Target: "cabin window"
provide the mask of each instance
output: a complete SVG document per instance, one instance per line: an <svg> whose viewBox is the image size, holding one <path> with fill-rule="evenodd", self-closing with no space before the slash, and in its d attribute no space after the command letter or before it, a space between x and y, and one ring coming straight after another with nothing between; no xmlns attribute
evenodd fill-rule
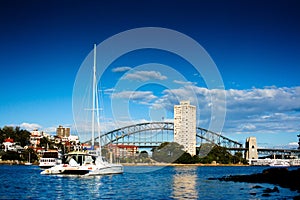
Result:
<svg viewBox="0 0 300 200"><path fill-rule="evenodd" d="M80 154L78 157L78 162L81 166L83 162L83 158Z"/></svg>

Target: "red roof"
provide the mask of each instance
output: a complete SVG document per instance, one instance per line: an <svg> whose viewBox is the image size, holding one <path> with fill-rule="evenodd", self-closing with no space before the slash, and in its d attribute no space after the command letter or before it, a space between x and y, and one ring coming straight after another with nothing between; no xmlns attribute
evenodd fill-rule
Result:
<svg viewBox="0 0 300 200"><path fill-rule="evenodd" d="M15 141L9 137L10 138L8 138L4 140L5 142L9 142L13 143Z"/></svg>

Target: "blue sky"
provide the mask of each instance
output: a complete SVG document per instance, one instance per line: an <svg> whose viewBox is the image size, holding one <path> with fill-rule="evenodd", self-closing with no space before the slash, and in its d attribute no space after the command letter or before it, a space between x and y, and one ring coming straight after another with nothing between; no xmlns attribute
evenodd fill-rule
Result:
<svg viewBox="0 0 300 200"><path fill-rule="evenodd" d="M16 125L29 129L35 127L50 132L58 125L73 126L72 105L72 94L77 72L86 57L92 49L94 42L98 44L112 36L126 30L142 27L162 27L175 30L192 38L205 48L217 66L224 83L226 96L226 118L222 134L243 143L248 136L257 136L260 146L271 146L286 145L297 141L296 135L299 134L300 106L300 58L300 3L296 1L224 1L218 0L212 1L94 1L65 0L61 1L41 1L1 0L0 5L0 68L1 72L0 85L0 127L7 125ZM172 105L177 102L170 94L175 94L181 98L189 95L190 88L199 97L200 111L201 115L198 120L201 127L207 128L209 121L209 100L205 94L216 98L219 92L208 90L202 78L187 62L168 52L153 50L141 50L124 55L115 61L108 69L103 77L102 84L104 96L104 106L108 121L113 120L110 109L112 99L130 99L130 116L137 122L159 118L163 115L167 120L172 118ZM173 76L146 65L138 70L133 69L147 63L159 63L173 68L185 77L185 81L176 80ZM112 92L119 80L128 81L123 83L137 82L143 86L134 92L125 90ZM173 89L164 88L158 84L145 84L150 81L169 81ZM164 110L154 110L163 104ZM131 123L124 118L124 124ZM108 125L107 129L113 127Z"/></svg>

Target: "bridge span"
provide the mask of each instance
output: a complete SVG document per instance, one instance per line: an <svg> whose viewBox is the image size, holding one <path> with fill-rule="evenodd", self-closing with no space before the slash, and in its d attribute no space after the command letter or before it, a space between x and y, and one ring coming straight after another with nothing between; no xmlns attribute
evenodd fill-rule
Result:
<svg viewBox="0 0 300 200"><path fill-rule="evenodd" d="M144 122L146 123L141 123L123 127L105 133L100 136L100 141L102 146L106 146L110 144L123 145L132 145L136 146L140 148L151 148L156 147L165 142L174 142L174 122ZM230 151L234 151L253 152L253 149L248 149L252 147L243 147L243 144L233 140L219 133L214 132L197 126L196 131L196 146L200 147L202 143L209 143L215 145L221 146L226 148ZM300 150L286 149L257 148L257 144L255 148L256 155L286 155L299 154ZM99 140L98 136L95 140Z"/></svg>
<svg viewBox="0 0 300 200"><path fill-rule="evenodd" d="M101 135L100 138L101 145L104 146L111 144L134 145L142 148L146 148L159 146L162 142L173 142L174 138L174 122L147 122L133 125L127 126L113 130ZM197 137L196 146L199 147L203 142L217 145L228 148L242 148L242 144L238 142L228 138L221 134L199 127L196 127L196 139Z"/></svg>

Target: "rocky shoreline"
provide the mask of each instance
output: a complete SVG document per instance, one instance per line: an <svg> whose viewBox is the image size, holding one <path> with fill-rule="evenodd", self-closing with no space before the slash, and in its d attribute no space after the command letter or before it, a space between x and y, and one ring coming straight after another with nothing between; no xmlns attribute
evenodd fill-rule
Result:
<svg viewBox="0 0 300 200"><path fill-rule="evenodd" d="M268 168L270 169L266 169L261 173L254 174L248 175L234 175L226 176L219 178L212 178L209 180L214 180L216 179L222 181L244 182L251 183L268 183L276 185L284 188L288 188L292 190L293 191L298 191L299 194L300 192L300 169L293 170L289 171L288 168ZM278 188L276 186L272 189L268 188L264 190L264 194L267 196L269 194L273 192L279 192ZM293 199L300 199L300 196L297 196Z"/></svg>
<svg viewBox="0 0 300 200"><path fill-rule="evenodd" d="M1 159L0 164L1 165L25 165L26 162L24 161L12 160L8 160L2 161ZM33 163L33 165L40 165L38 164L40 163L37 162Z"/></svg>
<svg viewBox="0 0 300 200"><path fill-rule="evenodd" d="M0 165L20 165L26 163L21 161L15 160L16 161L7 160L5 161L0 161Z"/></svg>

